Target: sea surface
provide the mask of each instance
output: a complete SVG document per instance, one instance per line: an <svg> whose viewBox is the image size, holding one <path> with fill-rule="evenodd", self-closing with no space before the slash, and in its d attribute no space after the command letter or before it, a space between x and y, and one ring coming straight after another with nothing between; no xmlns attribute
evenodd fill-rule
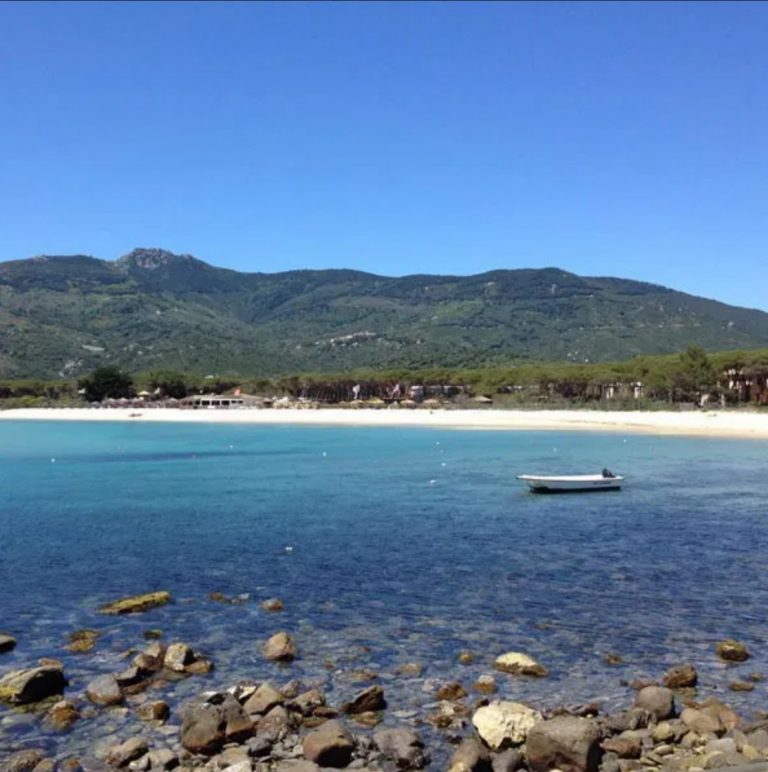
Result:
<svg viewBox="0 0 768 772"><path fill-rule="evenodd" d="M608 710L630 705L632 678L659 677L671 665L690 660L699 668L702 694L716 694L746 713L768 706L768 681L749 693L730 693L728 683L755 671L768 673L768 442L592 433L222 425L3 421L0 425L0 630L18 637L17 650L0 656L0 672L36 664L40 656L61 658L74 696L96 675L123 669L126 650L144 645L143 630L162 627L166 641L184 640L216 663L214 674L170 684L161 694L174 708L197 693L248 678L282 683L294 677L326 689L335 704L365 686L353 683L353 670L376 670L388 700L387 724L418 721L434 707L436 686L456 678L469 687L481 673L492 673L493 657L509 650L528 652L552 671L546 680L498 676L499 695L545 707L597 700ZM66 734L47 733L36 716L0 707L0 752L39 745L63 757L89 752L137 730L128 710L101 711ZM623 492L564 496L532 496L514 478L519 473L597 472L605 466L628 477ZM97 614L98 605L123 595L169 589L175 602L144 614L117 618ZM262 641L281 628L296 635L301 657L289 668L266 663L259 652ZM715 642L730 635L746 643L754 656L745 664L726 666L714 655ZM75 655L64 650L68 633L87 626L103 631L94 653ZM413 660L426 666L422 677L395 677L396 666ZM248 596L247 602L233 606L208 599L210 592ZM257 603L272 596L284 600L285 612L269 615ZM472 665L458 665L457 655L466 648L477 655ZM610 667L602 658L608 651L622 655L625 664Z"/></svg>

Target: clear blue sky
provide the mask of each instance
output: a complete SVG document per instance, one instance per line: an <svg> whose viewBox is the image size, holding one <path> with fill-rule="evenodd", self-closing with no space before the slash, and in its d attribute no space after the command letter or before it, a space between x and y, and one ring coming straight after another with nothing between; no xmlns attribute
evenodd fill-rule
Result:
<svg viewBox="0 0 768 772"><path fill-rule="evenodd" d="M47 254L85 253L112 260L136 246L159 246L239 270L274 271L305 267L350 267L392 276L419 272L468 274L496 268L557 266L580 274L636 277L741 305L768 308L768 4L762 3L225 3L4 3L0 4L0 260Z"/></svg>

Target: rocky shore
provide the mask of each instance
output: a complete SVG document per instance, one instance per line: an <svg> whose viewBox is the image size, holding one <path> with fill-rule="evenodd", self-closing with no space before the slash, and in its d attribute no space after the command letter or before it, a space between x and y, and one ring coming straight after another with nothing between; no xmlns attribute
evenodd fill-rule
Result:
<svg viewBox="0 0 768 772"><path fill-rule="evenodd" d="M275 633L259 643L260 657L271 677L242 680L222 688L205 688L215 667L215 653L196 651L184 641L166 641L162 630L145 628L141 645L123 653L121 669L98 673L82 689L72 688L65 667L55 656L10 669L0 660L0 772L98 772L102 770L208 770L304 772L326 768L376 770L448 769L452 772L513 772L517 770L579 772L626 772L651 769L702 770L749 765L756 771L768 767L768 713L740 717L726 702L700 688L697 666L683 662L656 677L625 683L627 698L625 709L604 713L598 703L544 708L511 698L520 679L549 679L549 669L524 652L510 651L495 656L484 651L459 651L454 680L429 681L427 662L405 662L385 674L363 666L341 671L330 661L326 668L355 687L345 700L331 687L298 678L291 672L303 656L291 630L279 630L283 601L267 597L259 606L275 623ZM86 753L72 754L67 739L81 727L111 712L125 719L114 733L99 738ZM136 615L171 602L170 592L158 592L117 600L98 609L103 615ZM429 696L420 706L398 704L386 694L392 679L417 679ZM93 657L101 634L95 628L73 631L64 649L79 656ZM716 655L725 666L748 662L751 652L740 642L728 638L716 644ZM45 743L17 742L6 730L9 715L36 724ZM753 690L764 678L754 671L730 682L732 691ZM22 636L0 633L0 657L14 652ZM166 693L182 681L194 686L187 699L173 701ZM248 597L211 593L211 602L238 605ZM466 666L480 663L486 672L468 680ZM609 653L606 664L620 665L621 656Z"/></svg>

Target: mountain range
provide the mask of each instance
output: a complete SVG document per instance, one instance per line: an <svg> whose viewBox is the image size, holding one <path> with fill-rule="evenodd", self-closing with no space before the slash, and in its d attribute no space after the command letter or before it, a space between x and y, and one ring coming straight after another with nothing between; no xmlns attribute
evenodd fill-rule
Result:
<svg viewBox="0 0 768 772"><path fill-rule="evenodd" d="M471 276L413 275L395 278L351 270L300 270L277 273L242 273L212 266L191 256L154 249L136 249L114 262L82 255L37 257L0 263L0 378L54 378L79 376L102 364L115 363L133 372L173 368L201 374L276 375L303 372L337 372L357 368L475 367L529 360L598 361L625 359L640 354L670 353L695 343L709 350L768 347L768 313L728 305L656 285L618 278L581 277L556 268L493 271Z"/></svg>

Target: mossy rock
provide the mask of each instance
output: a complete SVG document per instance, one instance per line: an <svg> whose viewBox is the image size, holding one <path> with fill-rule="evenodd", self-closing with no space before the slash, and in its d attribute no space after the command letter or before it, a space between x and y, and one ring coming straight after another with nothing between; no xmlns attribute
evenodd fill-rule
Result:
<svg viewBox="0 0 768 772"><path fill-rule="evenodd" d="M73 653L88 653L94 649L96 641L100 636L101 632L91 629L82 629L74 632L69 635L69 642L64 648Z"/></svg>
<svg viewBox="0 0 768 772"><path fill-rule="evenodd" d="M118 615L143 612L153 608L165 605L171 601L171 594L167 591L159 591L140 595L127 597L101 606L99 612L110 615Z"/></svg>

